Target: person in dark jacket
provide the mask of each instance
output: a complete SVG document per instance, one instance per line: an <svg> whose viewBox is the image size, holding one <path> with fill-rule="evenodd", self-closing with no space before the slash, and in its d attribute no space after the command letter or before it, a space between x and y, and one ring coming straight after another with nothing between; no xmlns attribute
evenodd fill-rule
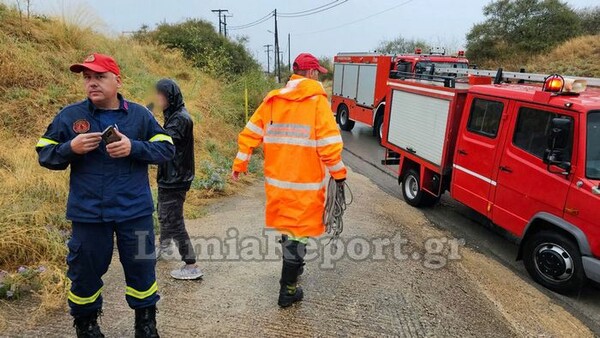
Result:
<svg viewBox="0 0 600 338"><path fill-rule="evenodd" d="M187 192L190 188L195 174L193 121L185 107L183 96L179 87L172 79L162 79L156 85L158 107L164 111L164 128L173 140L176 147L175 155L172 160L159 165L157 178L158 184L158 210L160 226L160 240L159 257L165 255L172 239L175 243L185 265L181 268L171 272L171 276L176 279L188 280L200 278L204 275L196 264L196 256L184 223L183 207Z"/></svg>
<svg viewBox="0 0 600 338"><path fill-rule="evenodd" d="M70 187L67 205L67 218L72 221L72 236L68 243L67 276L72 282L67 298L78 337L104 337L96 320L102 308L103 276L107 271L111 262L115 235L121 263L123 267L127 286L125 293L129 306L135 310L135 337L158 337L156 326L156 304L159 299L155 268L156 263L152 214L154 210L148 175L148 165L161 163L172 159L175 149L172 139L164 130L145 107L126 100L118 93L122 85L119 67L112 57L100 54L91 54L83 63L71 65L70 71L83 74L84 84L88 99L68 106L55 117L36 146L40 165L52 170L66 170L70 165ZM109 127L113 128L111 138L103 137L103 132Z"/></svg>

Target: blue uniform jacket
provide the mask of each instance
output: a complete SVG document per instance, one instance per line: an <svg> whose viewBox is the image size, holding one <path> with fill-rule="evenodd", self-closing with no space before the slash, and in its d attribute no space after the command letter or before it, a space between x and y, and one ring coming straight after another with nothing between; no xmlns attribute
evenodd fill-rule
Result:
<svg viewBox="0 0 600 338"><path fill-rule="evenodd" d="M65 170L71 164L70 189L67 206L67 217L70 221L89 223L123 221L152 214L154 210L154 206L149 185L148 164L158 164L169 160L173 157L175 149L172 140L154 118L148 109L140 105L126 101L119 95L121 114L116 115L115 122L120 132L128 137L132 144L130 157L116 159L111 158L108 154L104 142L95 150L84 155L78 155L71 152L70 143L80 132L101 132L107 127L100 117L101 112L88 100L65 107L52 121L43 137L39 141L36 147L41 165L52 170Z"/></svg>

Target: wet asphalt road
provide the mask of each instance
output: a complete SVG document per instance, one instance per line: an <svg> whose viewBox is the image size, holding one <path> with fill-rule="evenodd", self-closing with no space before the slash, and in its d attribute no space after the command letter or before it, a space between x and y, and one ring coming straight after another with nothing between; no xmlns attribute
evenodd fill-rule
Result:
<svg viewBox="0 0 600 338"><path fill-rule="evenodd" d="M600 285L588 285L578 296L568 297L557 294L542 287L531 280L521 261L515 261L518 248L517 239L513 237L502 229L491 224L487 219L452 199L447 194L442 197L441 204L433 208L422 210L429 221L438 227L449 231L457 238L464 238L468 247L475 249L485 255L496 260L555 301L569 311L577 318L589 326L596 336L600 336ZM381 164L381 160L385 157L385 150L372 135L372 129L357 122L355 128L350 132L342 132L345 150L344 162L356 172L366 176L384 191L402 200L402 192L397 180L397 166L386 166Z"/></svg>

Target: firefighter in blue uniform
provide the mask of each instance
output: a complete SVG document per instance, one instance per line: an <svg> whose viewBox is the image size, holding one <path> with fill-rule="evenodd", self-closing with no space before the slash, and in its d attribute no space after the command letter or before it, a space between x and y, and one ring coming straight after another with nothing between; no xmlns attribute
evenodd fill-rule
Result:
<svg viewBox="0 0 600 338"><path fill-rule="evenodd" d="M65 170L70 165L70 190L67 205L67 218L72 221L72 237L68 243L68 278L73 282L67 298L78 337L103 337L97 322L102 306L102 276L107 272L113 253L113 237L115 233L120 260L124 270L126 282L125 294L129 306L135 310L135 337L158 337L155 315L158 299L155 266L156 262L152 214L154 210L148 176L148 165L161 163L172 159L175 150L172 140L145 107L125 100L118 92L122 84L118 65L113 58L100 54L92 54L82 63L71 66L71 71L82 74L88 98L84 101L66 107L55 117L36 147L41 165L52 170ZM103 137L103 131L112 126L112 138Z"/></svg>

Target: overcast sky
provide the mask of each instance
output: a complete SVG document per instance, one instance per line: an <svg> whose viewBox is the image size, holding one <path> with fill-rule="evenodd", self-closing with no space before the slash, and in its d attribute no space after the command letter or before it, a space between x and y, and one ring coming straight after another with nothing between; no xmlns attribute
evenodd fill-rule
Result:
<svg viewBox="0 0 600 338"><path fill-rule="evenodd" d="M465 36L473 24L483 21L482 8L489 0L350 0L334 8L314 15L295 18L279 18L280 48L286 55L283 61L287 62L287 33L291 34L291 56L306 51L319 56L330 56L342 51L372 51L380 41L398 36L423 39L435 45L446 45L457 48L464 46ZM54 14L66 11L66 16L77 16L85 5L95 16L93 23L99 18L105 23L101 30L111 34L135 30L144 24L154 27L156 23L165 21L171 23L178 22L190 18L200 18L208 20L217 26L218 17L211 9L227 9L232 17L228 18L229 27L247 24L263 17L277 7L278 13L291 13L303 11L324 5L334 0L275 1L271 0L32 0L35 11ZM258 60L266 64L266 56L263 45L273 43L273 34L268 32L274 28L274 20L270 19L261 24L242 30L230 30L230 36L244 35L249 38L248 47ZM599 5L600 0L569 0L569 4L576 8Z"/></svg>

